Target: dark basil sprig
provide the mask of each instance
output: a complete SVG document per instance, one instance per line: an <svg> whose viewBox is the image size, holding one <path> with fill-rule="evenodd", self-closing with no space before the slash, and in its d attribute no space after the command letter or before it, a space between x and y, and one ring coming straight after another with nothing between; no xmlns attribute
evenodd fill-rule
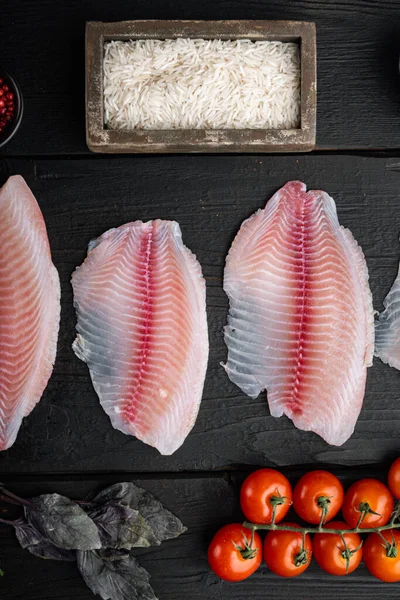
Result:
<svg viewBox="0 0 400 600"><path fill-rule="evenodd" d="M0 485L1 499L23 507L25 516L14 521L8 521L0 518L0 524L13 525L20 545L36 556L48 559L70 561L77 560L78 567L89 588L104 600L157 600L149 581L149 574L130 553L133 548L157 545L164 541L178 536L186 530L181 521L169 511L147 491L131 482L114 484L98 494L89 502L76 502L58 494L46 494L27 500L17 496Z"/></svg>

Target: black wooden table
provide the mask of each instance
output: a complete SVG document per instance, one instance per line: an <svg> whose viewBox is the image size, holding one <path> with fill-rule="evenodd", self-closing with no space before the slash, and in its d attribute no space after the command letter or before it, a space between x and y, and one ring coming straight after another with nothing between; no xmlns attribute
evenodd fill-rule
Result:
<svg viewBox="0 0 400 600"><path fill-rule="evenodd" d="M143 564L151 572L153 586L161 600L240 599L333 599L345 597L395 599L399 595L400 585L378 583L362 568L344 580L326 576L315 565L293 582L282 580L263 569L241 585L222 583L209 570L206 558L207 545L215 531L225 523L242 518L238 509L238 490L246 472L261 465L278 466L294 481L309 466L329 466L347 483L361 476L376 476L384 480L387 467L400 450L400 373L378 362L369 370L365 402L353 437L341 448L330 447L313 434L295 430L288 418L272 419L264 395L252 401L230 382L219 364L227 356L222 334L227 312L227 300L221 287L225 254L242 220L264 204L268 197L289 179L302 178L310 188L323 188L336 199L341 223L351 229L366 253L375 305L378 310L396 274L400 255L400 81L397 69L400 40L400 0L86 0L2 0L0 20L0 58L20 79L26 104L24 121L15 139L4 148L0 158L0 184L13 173L22 173L37 197L47 224L54 261L60 273L62 289L62 317L58 354L53 376L40 403L25 421L14 447L0 455L0 479L26 496L52 490L79 498L107 483L133 479L150 490L188 526L188 532L179 539L139 553ZM317 150L310 155L94 156L86 149L84 133L84 21L142 19L289 19L314 21L317 25L318 69L318 121ZM162 457L155 450L112 429L92 387L87 369L72 353L75 321L70 283L71 272L84 259L88 240L127 221L160 217L179 221L185 242L200 259L207 282L207 303L211 349L204 395L197 423L182 448L170 457ZM0 593L3 600L92 599L73 564L40 560L21 550L11 530L0 528L0 566L6 573L0 580Z"/></svg>

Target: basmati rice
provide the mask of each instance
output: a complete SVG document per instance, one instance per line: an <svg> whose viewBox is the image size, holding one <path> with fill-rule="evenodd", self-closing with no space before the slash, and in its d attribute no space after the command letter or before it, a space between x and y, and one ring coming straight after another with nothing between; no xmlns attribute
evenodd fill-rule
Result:
<svg viewBox="0 0 400 600"><path fill-rule="evenodd" d="M104 68L104 107L105 123L109 128L123 130L144 129L291 129L300 127L300 61L298 44L293 43L241 40L232 41L191 39L180 38L166 41L157 40L113 41L105 44Z"/></svg>

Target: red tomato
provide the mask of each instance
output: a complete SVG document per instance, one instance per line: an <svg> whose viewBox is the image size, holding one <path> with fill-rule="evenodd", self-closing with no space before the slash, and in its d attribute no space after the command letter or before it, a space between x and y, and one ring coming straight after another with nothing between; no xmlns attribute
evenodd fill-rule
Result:
<svg viewBox="0 0 400 600"><path fill-rule="evenodd" d="M357 527L358 522L360 528L377 527L387 524L394 509L394 500L389 490L384 484L377 480L367 478L355 482L347 491L345 495L342 510L345 520L351 528ZM359 523L360 518L364 514L361 522Z"/></svg>
<svg viewBox="0 0 400 600"><path fill-rule="evenodd" d="M400 538L400 533L396 530L386 530L381 532L387 542L386 548L380 535L376 533L370 534L364 544L364 550L363 554L365 564L371 574L382 581L389 582L400 581L400 554L399 550Z"/></svg>
<svg viewBox="0 0 400 600"><path fill-rule="evenodd" d="M251 542L252 531L239 524L230 524L221 528L215 535L208 549L208 561L211 568L218 577L227 581L240 581L246 579L257 570L260 565L262 558L262 542L260 537L256 531L254 534L254 539L252 545Z"/></svg>
<svg viewBox="0 0 400 600"><path fill-rule="evenodd" d="M388 478L388 483L390 490L396 499L400 501L400 458L397 458L391 466L389 471Z"/></svg>
<svg viewBox="0 0 400 600"><path fill-rule="evenodd" d="M246 478L242 486L240 496L240 502L242 510L247 520L256 523L271 523L272 519L274 504L275 506L275 523L280 522L286 515L292 502L292 491L290 483L284 475L273 469L266 468L255 471Z"/></svg>
<svg viewBox="0 0 400 600"><path fill-rule="evenodd" d="M326 471L320 470L316 470L308 473L301 477L294 489L293 496L293 505L296 512L304 521L315 524L324 523L330 520L336 516L342 506L344 495L343 486L337 477Z"/></svg>
<svg viewBox="0 0 400 600"><path fill-rule="evenodd" d="M304 552L302 552L302 534L297 532L289 531L273 530L268 532L264 542L264 559L269 569L276 574L285 577L293 577L301 574L307 569L311 561L312 555L312 546L310 536L306 533L304 548ZM284 525L297 528L300 526L293 523L285 522Z"/></svg>
<svg viewBox="0 0 400 600"><path fill-rule="evenodd" d="M361 537L356 533L343 533L345 544L339 534L318 533L314 537L312 544L314 556L319 566L326 572L333 575L345 575L354 571L360 564L362 557ZM341 521L333 521L324 527L330 529L337 529L344 530L350 528L347 524Z"/></svg>

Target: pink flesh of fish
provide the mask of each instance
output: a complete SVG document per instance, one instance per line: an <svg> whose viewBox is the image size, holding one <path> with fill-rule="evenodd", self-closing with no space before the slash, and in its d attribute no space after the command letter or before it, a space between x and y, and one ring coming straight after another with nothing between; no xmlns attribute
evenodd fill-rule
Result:
<svg viewBox="0 0 400 600"><path fill-rule="evenodd" d="M375 355L384 362L397 369L400 369L400 268L397 276L389 292L384 301L385 310L380 314L375 327Z"/></svg>
<svg viewBox="0 0 400 600"><path fill-rule="evenodd" d="M40 399L52 372L56 351L60 313L60 287L58 274L52 262L45 224L38 204L22 177L13 175L0 190L0 408L0 451L9 448L15 440L24 417L28 415Z"/></svg>
<svg viewBox="0 0 400 600"><path fill-rule="evenodd" d="M161 454L170 454L180 447L195 423L202 395L208 357L208 340L205 298L205 285L200 266L195 257L183 244L179 226L176 222L156 220L145 223L138 221L108 231L89 246L88 257L73 275L72 282L78 319L77 327L78 335L74 344L74 353L88 364L93 384L102 405L115 428L132 435L157 448Z"/></svg>
<svg viewBox="0 0 400 600"><path fill-rule="evenodd" d="M316 432L330 444L341 445L351 436L362 406L366 379L366 368L372 364L374 332L372 300L368 282L368 273L363 253L350 232L339 225L334 201L324 191L306 191L306 185L293 181L288 183L275 194L265 207L244 222L232 245L226 262L224 288L231 302L225 339L228 349L228 359L225 368L231 380L251 397L257 397L262 390L267 389L271 414L276 417L286 414L299 429Z"/></svg>

